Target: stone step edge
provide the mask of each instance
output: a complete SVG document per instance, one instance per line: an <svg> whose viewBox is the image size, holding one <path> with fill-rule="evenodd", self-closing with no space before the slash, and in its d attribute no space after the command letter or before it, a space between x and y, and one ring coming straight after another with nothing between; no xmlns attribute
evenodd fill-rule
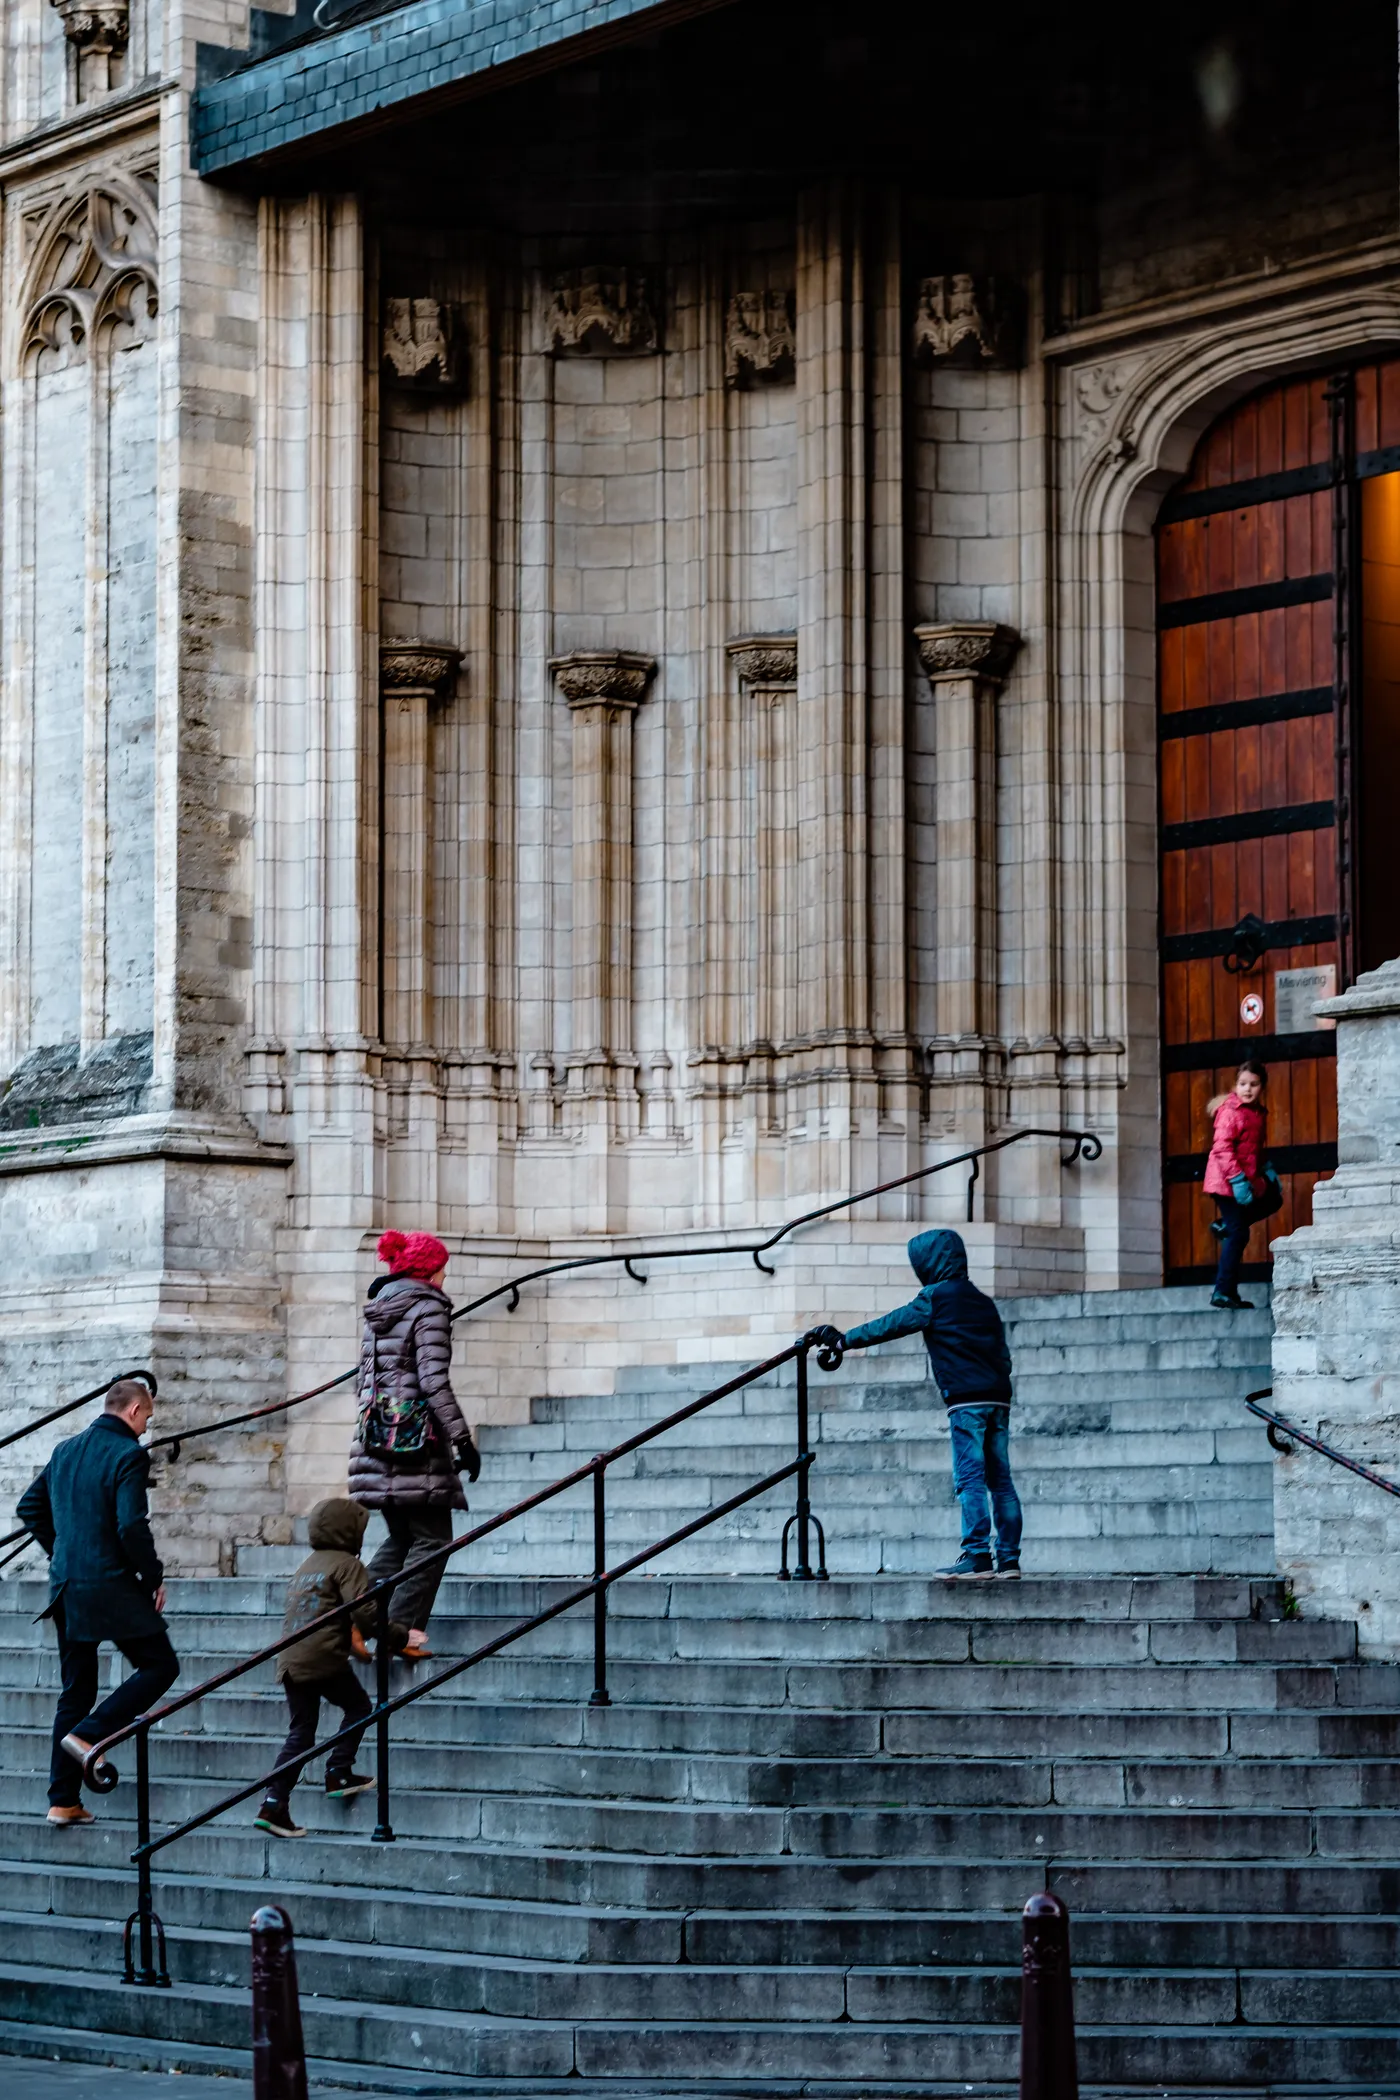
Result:
<svg viewBox="0 0 1400 2100"><path fill-rule="evenodd" d="M376 1903L384 1900L429 1911L481 1913L524 1912L544 1918L599 1919L609 1923L633 1921L832 1923L855 1924L920 1921L1010 1925L1020 1916L1019 1906L946 1911L778 1909L768 1911L686 1906L637 1907L411 1890L389 1890L357 1884L278 1880L281 1899L291 1907L304 1897L318 1901ZM15 1872L51 1874L79 1885L107 1881L127 1889L132 1873L106 1861L90 1865L29 1861L0 1854L0 1875ZM162 1873L160 1885L200 1892L216 1890L247 1897L255 1907L268 1893L266 1879L204 1871L198 1874ZM1176 1926L1216 1926L1278 1921L1283 1912L1224 1911L1172 1912L1164 1921ZM1304 1912L1288 1914L1314 1925L1340 1927L1400 1921L1397 1912ZM1103 1927L1144 1922L1141 1912L1096 1910L1075 1913ZM21 1909L8 1915L82 1922L106 1928L121 1919L72 1913L32 1912ZM358 1952L372 1951L385 1942L355 1942ZM169 1930L189 1933L197 1928L180 1926ZM1278 1973L1256 1967L1249 1973ZM640 1964L668 1968L675 1964Z"/></svg>
<svg viewBox="0 0 1400 2100"><path fill-rule="evenodd" d="M297 1933L296 1947L321 1956L418 1962L443 1970L470 1968L535 1975L610 1976L669 1975L679 1968L704 1976L735 1974L732 1963L582 1962L544 1957L420 1947L400 1942L358 1942ZM815 1963L745 1962L742 1974L768 1976L919 1976L932 1973L943 1979L1011 1979L1021 1974L1020 1963L1010 1959L996 1963L835 1961ZM1076 1977L1137 1979L1148 1985L1158 1980L1215 1979L1223 1975L1274 1980L1344 1973L1347 1978L1393 1978L1394 1968L1347 1964L1345 1969L1267 1968L1255 1964L1169 1965L1151 1968L1101 1962L1074 1964ZM123 1928L118 1919L0 1909L0 1925L44 1924L61 1931L100 1933L115 1943ZM242 1948L247 1932L182 1924L165 1927L168 1944ZM689 2023L639 2021L630 2016L622 2022L585 2021L574 2024L675 2025ZM760 2022L756 2025L823 2025L829 2022ZM860 2026L912 2024L903 2022L859 2022ZM399 2010L418 2011L418 2006L398 2000ZM318 2006L343 2002L317 1995ZM1011 1924L1015 1914L1007 1911L1000 1920Z"/></svg>

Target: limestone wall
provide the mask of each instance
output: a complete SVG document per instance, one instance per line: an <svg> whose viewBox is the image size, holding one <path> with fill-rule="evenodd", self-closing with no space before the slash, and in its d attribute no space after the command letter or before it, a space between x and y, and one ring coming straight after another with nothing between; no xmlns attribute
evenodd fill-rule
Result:
<svg viewBox="0 0 1400 2100"><path fill-rule="evenodd" d="M1316 1193L1314 1224L1275 1243L1273 1398L1264 1404L1311 1435L1400 1485L1400 960L1362 976L1348 993L1318 1008L1337 1022L1338 1040L1339 1169ZM1321 1615L1344 1613L1357 1619L1368 1653L1400 1656L1400 1500L1299 1444L1275 1463L1275 1521L1279 1567L1306 1606Z"/></svg>

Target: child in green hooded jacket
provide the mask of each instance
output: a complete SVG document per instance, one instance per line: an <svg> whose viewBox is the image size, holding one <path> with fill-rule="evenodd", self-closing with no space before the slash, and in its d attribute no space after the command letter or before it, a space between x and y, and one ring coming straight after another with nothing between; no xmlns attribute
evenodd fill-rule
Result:
<svg viewBox="0 0 1400 2100"><path fill-rule="evenodd" d="M371 1602L316 1630L277 1657L276 1670L289 1707L290 1729L276 1762L283 1765L314 1748L322 1698L341 1709L344 1727L367 1722L374 1707L351 1667L351 1654L364 1653L363 1636L375 1626L378 1605ZM331 1498L316 1505L309 1518L310 1553L289 1582L283 1628L284 1636L365 1595L372 1585L360 1555L370 1512L349 1498ZM363 1733L363 1725L332 1748L328 1757L324 1788L329 1799L347 1799L374 1786L374 1778L355 1772L354 1761ZM298 1837L306 1833L291 1817L290 1798L300 1770L296 1767L270 1780L255 1826L277 1836ZM390 1635L396 1653L406 1644L407 1628L391 1622Z"/></svg>

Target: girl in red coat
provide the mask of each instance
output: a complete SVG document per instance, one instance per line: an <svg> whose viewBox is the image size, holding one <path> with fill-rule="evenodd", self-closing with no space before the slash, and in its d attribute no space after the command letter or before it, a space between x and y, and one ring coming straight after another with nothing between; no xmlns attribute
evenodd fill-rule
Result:
<svg viewBox="0 0 1400 2100"><path fill-rule="evenodd" d="M1252 1309L1238 1294L1239 1271L1252 1228L1272 1191L1265 1173L1267 1114L1263 1099L1268 1074L1262 1065L1248 1060L1240 1065L1233 1091L1210 1105L1214 1116L1213 1135L1204 1183L1205 1193L1215 1199L1220 1216L1212 1228L1222 1241L1211 1305L1223 1309Z"/></svg>

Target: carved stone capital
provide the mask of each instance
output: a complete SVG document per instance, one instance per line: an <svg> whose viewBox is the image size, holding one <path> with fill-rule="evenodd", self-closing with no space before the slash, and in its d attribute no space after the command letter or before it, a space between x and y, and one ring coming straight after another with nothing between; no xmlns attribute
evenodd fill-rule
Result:
<svg viewBox="0 0 1400 2100"><path fill-rule="evenodd" d="M433 299L392 296L384 299L382 312L381 353L383 375L389 384L431 391L454 390L459 384L461 333L456 309Z"/></svg>
<svg viewBox="0 0 1400 2100"><path fill-rule="evenodd" d="M726 644L726 649L741 679L750 686L773 687L790 687L796 685L798 657L796 634L770 634L739 637Z"/></svg>
<svg viewBox="0 0 1400 2100"><path fill-rule="evenodd" d="M463 651L450 644L412 637L385 639L380 646L380 683L382 692L439 694L461 662Z"/></svg>
<svg viewBox="0 0 1400 2100"><path fill-rule="evenodd" d="M658 348L658 328L651 308L646 277L621 267L592 266L567 273L556 279L547 320L547 348L555 355L618 355L655 353Z"/></svg>
<svg viewBox="0 0 1400 2100"><path fill-rule="evenodd" d="M1000 684L1005 681L1022 640L1018 633L1005 625L989 621L960 621L919 625L913 631L923 668L931 684L957 679L976 678Z"/></svg>
<svg viewBox="0 0 1400 2100"><path fill-rule="evenodd" d="M568 705L573 708L597 704L634 709L641 702L657 667L654 657L627 651L582 650L551 660L549 666Z"/></svg>
<svg viewBox="0 0 1400 2100"><path fill-rule="evenodd" d="M731 387L741 387L759 381L787 383L795 381L794 293L769 290L733 293L727 308L725 330L725 384Z"/></svg>
<svg viewBox="0 0 1400 2100"><path fill-rule="evenodd" d="M63 21L65 36L80 58L120 58L126 51L129 39L129 12L127 0L50 0Z"/></svg>
<svg viewBox="0 0 1400 2100"><path fill-rule="evenodd" d="M927 278L920 285L912 338L912 355L922 365L949 365L977 369L1013 369L1021 363L1021 301L1018 287L999 279L961 273Z"/></svg>

